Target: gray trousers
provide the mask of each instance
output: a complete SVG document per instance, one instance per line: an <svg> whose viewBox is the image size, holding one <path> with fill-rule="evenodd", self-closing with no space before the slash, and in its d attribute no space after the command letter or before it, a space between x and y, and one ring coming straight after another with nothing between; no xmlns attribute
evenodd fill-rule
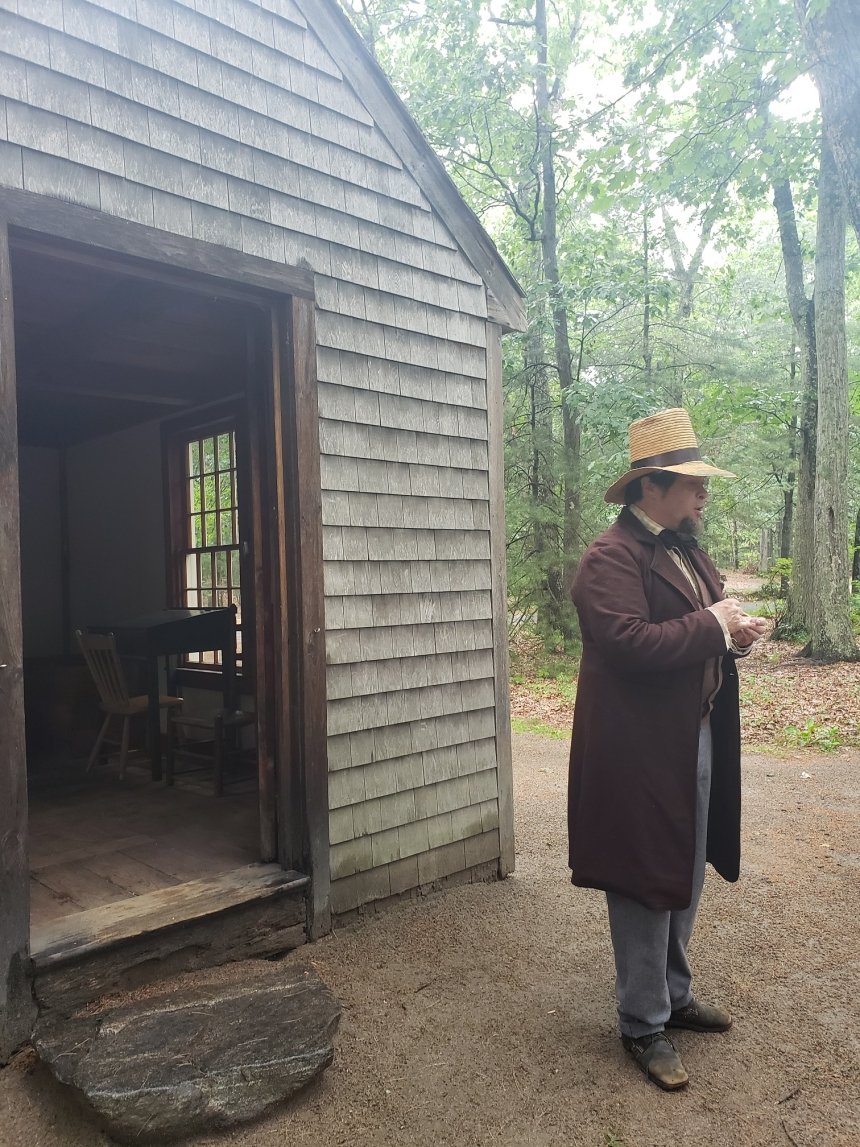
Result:
<svg viewBox="0 0 860 1147"><path fill-rule="evenodd" d="M710 722L704 721L699 737L695 850L692 899L688 908L678 911L663 911L648 909L638 902L614 893L607 893L608 914L616 968L616 996L620 1031L625 1035L637 1037L662 1030L672 1010L685 1006L692 998L691 982L692 976L687 956L687 950L704 881L712 758L712 740Z"/></svg>

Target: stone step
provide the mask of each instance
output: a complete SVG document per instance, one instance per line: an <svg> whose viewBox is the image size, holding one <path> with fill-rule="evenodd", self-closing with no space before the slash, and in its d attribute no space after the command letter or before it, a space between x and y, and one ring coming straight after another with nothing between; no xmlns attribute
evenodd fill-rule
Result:
<svg viewBox="0 0 860 1147"><path fill-rule="evenodd" d="M340 1006L312 968L294 963L253 964L230 976L209 972L151 988L143 998L65 1017L50 1012L38 1022L33 1040L36 1050L59 1081L74 1089L92 1118L118 1142L140 1144L175 1139L226 1128L259 1117L303 1087L333 1061L333 1042L340 1018Z"/></svg>

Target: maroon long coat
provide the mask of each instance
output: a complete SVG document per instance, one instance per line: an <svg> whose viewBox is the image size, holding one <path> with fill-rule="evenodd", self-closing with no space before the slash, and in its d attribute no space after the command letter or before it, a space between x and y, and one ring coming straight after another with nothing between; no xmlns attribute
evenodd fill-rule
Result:
<svg viewBox="0 0 860 1147"><path fill-rule="evenodd" d="M581 562L573 594L580 619L583 650L574 716L568 801L570 856L573 884L621 893L653 909L683 909L690 904L694 853L696 781L704 665L707 659L722 655L723 681L711 715L714 752L708 834L708 860L727 881L738 878L740 853L740 741L737 672L717 617L699 604L690 585L661 542L625 508L611 528L589 546ZM716 601L723 596L717 568L701 550L695 550L690 558Z"/></svg>

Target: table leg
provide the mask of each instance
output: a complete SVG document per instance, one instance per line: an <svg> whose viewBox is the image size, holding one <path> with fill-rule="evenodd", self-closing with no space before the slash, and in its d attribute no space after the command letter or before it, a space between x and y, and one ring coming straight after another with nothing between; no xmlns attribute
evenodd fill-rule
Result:
<svg viewBox="0 0 860 1147"><path fill-rule="evenodd" d="M149 659L148 671L148 728L149 750L151 766L151 777L153 781L160 781L162 776L161 734L160 723L159 688L159 664L157 656Z"/></svg>
<svg viewBox="0 0 860 1147"><path fill-rule="evenodd" d="M235 636L232 636L230 644L222 650L222 672L223 704L225 713L231 713L237 709L238 703L236 692L236 661Z"/></svg>

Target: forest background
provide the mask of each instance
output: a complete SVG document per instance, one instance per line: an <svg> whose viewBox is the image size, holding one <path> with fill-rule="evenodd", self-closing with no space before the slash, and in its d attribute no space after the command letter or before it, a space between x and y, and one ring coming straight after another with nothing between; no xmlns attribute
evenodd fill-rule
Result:
<svg viewBox="0 0 860 1147"><path fill-rule="evenodd" d="M527 293L528 330L504 340L505 466L509 606L514 668L514 705L554 727L569 724L579 636L569 593L583 548L614 518L602 492L626 468L628 423L665 406L689 408L705 455L739 475L738 481L713 482L704 543L733 588L758 600L749 606L774 618L773 637L749 681L745 721L770 736L829 748L857 738L858 674L852 669L809 676L812 665L856 660L860 610L860 251L860 5L853 0L551 0L343 0L356 26ZM773 691L757 677L781 675Z"/></svg>

